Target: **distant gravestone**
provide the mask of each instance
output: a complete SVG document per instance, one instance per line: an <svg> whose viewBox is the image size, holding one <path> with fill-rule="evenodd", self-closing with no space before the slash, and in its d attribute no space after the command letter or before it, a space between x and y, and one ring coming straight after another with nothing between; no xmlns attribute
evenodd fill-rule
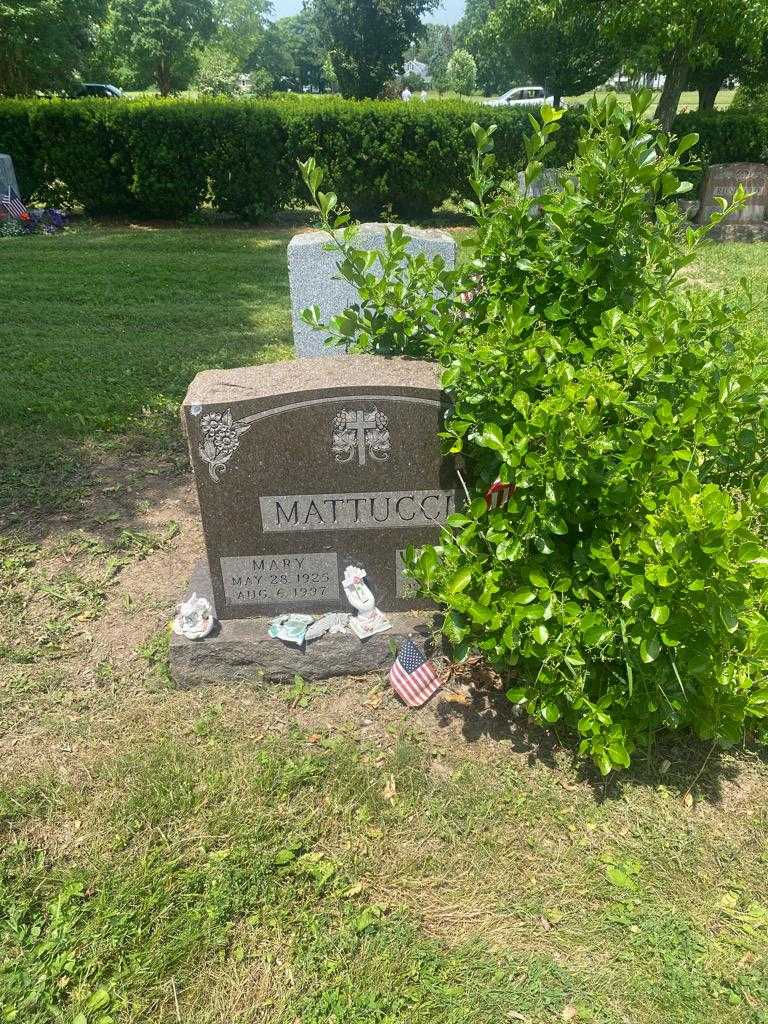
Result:
<svg viewBox="0 0 768 1024"><path fill-rule="evenodd" d="M200 373L189 388L182 410L198 495L207 555L205 566L197 572L191 588L209 595L222 626L219 635L197 642L174 636L171 654L173 676L181 683L232 676L233 664L243 679L258 669L271 679L291 678L296 673L312 678L371 670L391 663L390 643L414 628L413 609L431 610L431 603L415 596L413 584L403 573L402 552L408 547L437 542L440 527L458 504L457 481L452 461L442 454L440 438L446 402L439 385L439 368L431 363L367 356L340 356ZM266 623L280 613L350 611L341 583L347 565L363 566L378 607L392 618L394 629L361 642L353 637L322 637L302 652L266 637Z"/></svg>
<svg viewBox="0 0 768 1024"><path fill-rule="evenodd" d="M324 250L330 238L324 231L311 231L297 234L290 241L288 247L288 264L295 354L299 358L321 356L334 357L340 354L339 348L324 345L324 332L315 330L301 320L303 310L316 305L324 322L358 301L358 293L353 285L340 277L338 271L339 253ZM412 254L422 253L428 257L442 256L448 268L455 267L456 242L447 232L434 229L423 229L403 225L405 232L412 239L407 250ZM368 250L382 249L386 230L396 226L380 223L360 224L355 246Z"/></svg>
<svg viewBox="0 0 768 1024"><path fill-rule="evenodd" d="M525 177L523 171L517 174L518 187L521 192L535 198L539 197L546 192L555 192L563 190L563 176L565 172L565 168L543 168L535 180L526 186ZM537 218L541 210L539 204L533 204L530 208L530 215Z"/></svg>
<svg viewBox="0 0 768 1024"><path fill-rule="evenodd" d="M9 154L0 153L0 193L7 195L10 187L18 196L20 192L14 169L13 162Z"/></svg>
<svg viewBox="0 0 768 1024"><path fill-rule="evenodd" d="M701 185L699 210L697 216L697 223L706 223L712 214L720 209L714 198L721 197L731 202L738 187L741 183L748 193L754 193L742 209L730 215L713 230L712 236L720 240L756 240L768 238L768 225L765 220L768 203L768 164L741 162L730 164L713 164L707 168Z"/></svg>
<svg viewBox="0 0 768 1024"><path fill-rule="evenodd" d="M527 186L527 190L528 194L534 197L540 196L545 192L562 190L562 177L564 172L564 168L543 168L535 180ZM525 174L522 171L517 173L518 186L521 192L526 192Z"/></svg>

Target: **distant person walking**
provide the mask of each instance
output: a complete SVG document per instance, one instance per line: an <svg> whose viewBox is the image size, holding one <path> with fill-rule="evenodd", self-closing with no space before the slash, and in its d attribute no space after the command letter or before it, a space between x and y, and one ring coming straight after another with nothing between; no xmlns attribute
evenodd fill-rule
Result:
<svg viewBox="0 0 768 1024"><path fill-rule="evenodd" d="M410 90L407 85L402 91L401 96L402 100L407 102L412 98L412 94Z"/></svg>

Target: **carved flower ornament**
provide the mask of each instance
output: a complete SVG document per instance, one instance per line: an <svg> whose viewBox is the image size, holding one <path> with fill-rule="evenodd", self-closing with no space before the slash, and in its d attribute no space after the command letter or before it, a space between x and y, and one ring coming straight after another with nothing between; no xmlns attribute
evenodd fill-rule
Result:
<svg viewBox="0 0 768 1024"><path fill-rule="evenodd" d="M220 413L209 413L203 416L200 427L201 441L199 448L200 457L208 466L210 477L214 482L218 482L220 473L225 470L226 464L238 448L240 435L250 429L251 424L234 420L230 409Z"/></svg>

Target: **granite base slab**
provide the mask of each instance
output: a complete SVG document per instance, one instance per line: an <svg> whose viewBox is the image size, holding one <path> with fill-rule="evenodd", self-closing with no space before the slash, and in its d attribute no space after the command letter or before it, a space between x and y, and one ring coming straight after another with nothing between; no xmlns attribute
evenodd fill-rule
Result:
<svg viewBox="0 0 768 1024"><path fill-rule="evenodd" d="M272 616L243 619L230 619L218 623L213 633L203 640L194 641L172 634L170 649L170 672L176 685L184 689L198 684L254 682L291 682L297 674L307 680L354 676L389 670L394 660L396 649L404 638L411 638L428 653L433 653L439 619L434 610L388 613L393 628L362 641L350 633L323 636L301 647L268 637L267 632ZM196 569L184 598L193 591L212 600L209 573L203 561Z"/></svg>
<svg viewBox="0 0 768 1024"><path fill-rule="evenodd" d="M768 241L768 221L754 222L731 222L727 221L721 223L713 228L709 235L713 240L721 242L761 242Z"/></svg>

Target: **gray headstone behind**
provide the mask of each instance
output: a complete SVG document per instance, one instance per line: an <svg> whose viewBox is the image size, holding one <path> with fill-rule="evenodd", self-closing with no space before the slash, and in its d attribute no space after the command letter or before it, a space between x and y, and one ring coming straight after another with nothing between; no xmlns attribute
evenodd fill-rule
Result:
<svg viewBox="0 0 768 1024"><path fill-rule="evenodd" d="M527 191L530 196L536 197L540 196L546 192L562 190L562 178L564 174L564 168L543 168L536 179L527 187ZM517 177L518 187L521 192L526 192L525 176L523 172L518 172Z"/></svg>
<svg viewBox="0 0 768 1024"><path fill-rule="evenodd" d="M706 170L701 186L699 211L697 217L698 223L706 223L713 212L720 210L714 197L721 197L730 202L741 183L748 193L753 193L741 210L731 214L712 231L712 237L724 240L751 240L757 237L768 237L768 227L765 223L766 211L768 204L768 165L759 163L740 162L731 164L712 164Z"/></svg>
<svg viewBox="0 0 768 1024"><path fill-rule="evenodd" d="M325 251L324 246L330 238L323 231L310 231L295 235L288 244L288 264L295 354L297 358L344 355L341 349L324 344L325 333L313 329L301 320L303 309L317 305L323 322L359 301L355 286L340 278L338 271L339 253ZM411 237L409 252L413 254L423 253L429 258L441 255L449 269L455 267L457 243L448 233L435 229L423 229L402 225L406 234ZM354 245L367 250L381 249L384 244L386 227L392 228L397 225L378 223L365 223L361 225Z"/></svg>
<svg viewBox="0 0 768 1024"><path fill-rule="evenodd" d="M0 191L7 195L9 188L13 189L20 196L20 192L14 169L13 162L9 154L0 153Z"/></svg>

